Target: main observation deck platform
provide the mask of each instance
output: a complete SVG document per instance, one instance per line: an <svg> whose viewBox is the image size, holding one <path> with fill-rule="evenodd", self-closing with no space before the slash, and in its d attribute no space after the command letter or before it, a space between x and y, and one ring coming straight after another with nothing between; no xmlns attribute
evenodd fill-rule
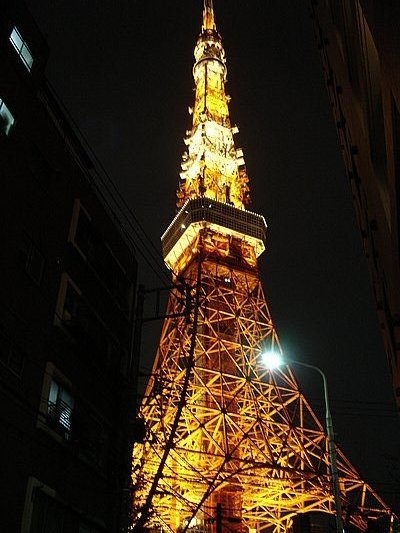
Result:
<svg viewBox="0 0 400 533"><path fill-rule="evenodd" d="M264 217L255 213L237 208L227 203L218 202L207 198L197 198L199 199L188 200L179 211L161 238L164 261L173 272L181 257L194 243L200 231L207 228L221 235L232 236L243 241L252 247L257 258L265 250L266 234L267 227Z"/></svg>

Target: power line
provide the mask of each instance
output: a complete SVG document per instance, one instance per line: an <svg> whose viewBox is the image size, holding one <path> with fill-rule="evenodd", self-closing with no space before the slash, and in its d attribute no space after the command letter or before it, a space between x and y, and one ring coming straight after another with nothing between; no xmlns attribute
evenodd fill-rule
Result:
<svg viewBox="0 0 400 533"><path fill-rule="evenodd" d="M152 240L148 235L133 211L119 191L108 172L96 154L69 111L56 92L53 86L47 80L47 87L50 94L70 122L74 133L79 141L96 163L97 168L93 165L93 170L96 176L97 180L90 179L90 182L100 196L103 202L113 217L114 221L119 227L120 230L143 258L146 263L159 279L164 283L170 283L170 278L166 271L160 251L156 248ZM131 233L127 232L127 226L131 231ZM93 177L89 171L88 174L92 179ZM87 164L85 165L86 171L88 171Z"/></svg>

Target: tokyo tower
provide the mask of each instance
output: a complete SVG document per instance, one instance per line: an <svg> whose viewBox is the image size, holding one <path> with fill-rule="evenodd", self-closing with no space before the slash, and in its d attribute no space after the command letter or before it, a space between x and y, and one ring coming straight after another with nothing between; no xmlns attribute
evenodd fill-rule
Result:
<svg viewBox="0 0 400 533"><path fill-rule="evenodd" d="M327 438L323 427L300 390L294 374L288 366L272 372L263 365L262 352L281 350L260 281L257 260L265 248L266 226L264 217L247 209L250 201L248 180L242 150L235 146L234 136L238 129L231 125L225 86L227 69L224 48L216 27L212 0L204 0L202 27L195 47L193 72L195 91L191 128L187 132L177 195L177 214L162 237L164 261L173 274L173 283L156 357L137 415L145 422L146 434L142 443L135 444L132 465L133 498L131 527L134 531L231 533L292 532L298 515L309 513L335 514ZM341 451L337 450L340 497L346 531L366 531L369 520L384 516L392 520L389 508L362 479Z"/></svg>

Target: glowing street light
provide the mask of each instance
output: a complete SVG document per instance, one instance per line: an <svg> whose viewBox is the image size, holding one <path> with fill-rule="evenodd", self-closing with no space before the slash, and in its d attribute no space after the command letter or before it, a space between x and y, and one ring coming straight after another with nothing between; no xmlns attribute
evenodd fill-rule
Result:
<svg viewBox="0 0 400 533"><path fill-rule="evenodd" d="M325 411L326 429L328 450L331 472L332 485L336 514L336 533L343 533L342 507L341 503L336 450L334 439L333 425L330 411L327 380L325 374L319 367L306 363L290 359L285 359L281 353L271 351L262 353L262 359L265 366L271 370L278 368L281 366L294 364L315 370L322 377L323 383L325 406Z"/></svg>

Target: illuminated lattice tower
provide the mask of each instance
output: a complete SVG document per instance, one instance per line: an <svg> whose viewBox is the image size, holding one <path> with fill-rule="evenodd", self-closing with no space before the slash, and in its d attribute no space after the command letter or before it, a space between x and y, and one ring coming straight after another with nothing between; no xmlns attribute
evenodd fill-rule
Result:
<svg viewBox="0 0 400 533"><path fill-rule="evenodd" d="M195 48L194 80L196 89L192 125L185 140L187 151L183 154L177 203L178 213L162 237L164 260L173 273L174 288L171 295L154 365L139 411L146 425L146 441L135 446L133 458L133 529L178 532L191 528L206 532L290 531L295 514L313 511L334 513L329 464L324 430L300 390L289 367L271 374L263 365L259 355L265 350L280 351L279 341L273 325L259 278L257 259L265 247L266 225L263 217L246 209L249 202L248 181L242 151L235 147L234 138L237 128L231 126L225 89L226 69L224 49L215 25L212 1L204 1L202 29ZM338 450L338 466L344 518L365 531L368 513L391 513Z"/></svg>

